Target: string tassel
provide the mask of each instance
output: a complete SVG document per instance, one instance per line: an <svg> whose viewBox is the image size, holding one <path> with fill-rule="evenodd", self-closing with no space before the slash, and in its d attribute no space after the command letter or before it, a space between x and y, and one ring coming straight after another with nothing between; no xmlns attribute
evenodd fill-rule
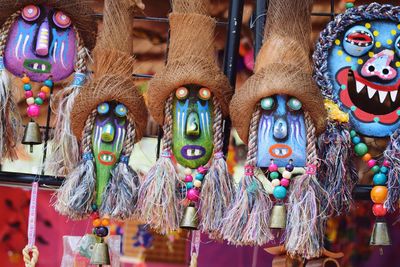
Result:
<svg viewBox="0 0 400 267"><path fill-rule="evenodd" d="M391 136L391 140L387 148L384 152L384 158L389 164L388 180L387 184L388 190L388 196L384 204L384 205L387 210L392 212L396 210L398 206L398 202L400 197L400 181L399 183L400 175L400 130L396 130Z"/></svg>

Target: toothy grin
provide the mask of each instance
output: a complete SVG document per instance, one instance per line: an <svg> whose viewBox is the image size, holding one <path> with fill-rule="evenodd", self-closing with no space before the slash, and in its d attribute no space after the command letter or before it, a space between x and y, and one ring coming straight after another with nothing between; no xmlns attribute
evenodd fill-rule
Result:
<svg viewBox="0 0 400 267"><path fill-rule="evenodd" d="M116 161L116 157L114 153L107 151L100 151L99 155L98 153L98 158L101 164L106 165L113 165Z"/></svg>
<svg viewBox="0 0 400 267"><path fill-rule="evenodd" d="M277 158L286 158L292 155L292 149L290 146L283 144L274 144L276 145L272 145L269 149L269 153L270 153L272 157Z"/></svg>
<svg viewBox="0 0 400 267"><path fill-rule="evenodd" d="M273 150L274 154L283 157L281 156L286 156L288 153L288 149L282 148L281 149L277 148Z"/></svg>
<svg viewBox="0 0 400 267"><path fill-rule="evenodd" d="M192 160L201 158L202 157L205 155L205 149L201 146L191 145L187 145L183 147L182 146L181 152L182 156L186 159Z"/></svg>
<svg viewBox="0 0 400 267"><path fill-rule="evenodd" d="M24 68L30 71L37 73L50 73L51 71L51 64L47 62L42 60L30 59L26 59L23 64Z"/></svg>

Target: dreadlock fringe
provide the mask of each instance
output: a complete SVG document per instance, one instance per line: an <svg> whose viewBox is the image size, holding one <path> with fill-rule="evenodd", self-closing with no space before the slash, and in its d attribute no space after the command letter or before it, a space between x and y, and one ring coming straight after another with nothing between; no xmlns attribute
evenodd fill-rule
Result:
<svg viewBox="0 0 400 267"><path fill-rule="evenodd" d="M179 226L179 221L181 216L181 212L179 200L177 196L177 190L179 187L179 178L175 167L171 159L171 155L169 151L164 151L162 155L148 173L139 191L139 195L137 207L138 215L141 218L153 228L161 234L165 234L171 231L177 230Z"/></svg>
<svg viewBox="0 0 400 267"><path fill-rule="evenodd" d="M92 202L94 198L96 182L95 171L93 160L83 160L66 178L61 186L56 193L57 200L54 204L55 209L61 214L77 220L82 219L88 216L92 213Z"/></svg>
<svg viewBox="0 0 400 267"><path fill-rule="evenodd" d="M322 163L320 166L319 177L323 184L324 189L328 192L329 198L327 202L322 204L329 214L334 215L338 215L349 210L352 202L352 191L357 181L357 174L352 171L354 168L351 158L352 154L351 139L348 130L339 124L332 127L328 127L328 130L319 137L319 154L322 159Z"/></svg>
<svg viewBox="0 0 400 267"><path fill-rule="evenodd" d="M232 197L233 187L231 178L229 174L227 165L222 153L220 152L221 155L217 154L215 155L210 168L205 177L202 187L202 197L200 205L201 205L200 211L202 220L201 221L200 227L202 231L210 233L212 237L219 237L223 223L223 219L229 206L232 201Z"/></svg>
<svg viewBox="0 0 400 267"><path fill-rule="evenodd" d="M390 163L390 167L389 169L387 186L388 188L388 196L384 204L385 208L389 211L394 212L397 208L400 195L400 181L399 183L400 175L400 130L397 130L392 134L390 142L387 148L384 152L384 159Z"/></svg>

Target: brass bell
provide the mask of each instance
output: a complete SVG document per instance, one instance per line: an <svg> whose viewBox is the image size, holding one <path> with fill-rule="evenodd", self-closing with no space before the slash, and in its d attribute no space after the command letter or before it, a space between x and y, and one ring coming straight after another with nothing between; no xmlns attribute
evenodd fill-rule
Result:
<svg viewBox="0 0 400 267"><path fill-rule="evenodd" d="M198 230L198 219L197 210L194 205L191 204L185 208L183 216L180 224L180 228L190 230Z"/></svg>
<svg viewBox="0 0 400 267"><path fill-rule="evenodd" d="M270 221L270 228L277 229L284 229L286 226L286 209L284 205L282 204L275 204L272 210Z"/></svg>
<svg viewBox="0 0 400 267"><path fill-rule="evenodd" d="M370 245L373 246L387 246L391 245L391 241L386 221L376 221L373 228L372 234L370 240Z"/></svg>
<svg viewBox="0 0 400 267"><path fill-rule="evenodd" d="M30 148L31 154L33 151L33 145L38 145L42 143L42 139L39 126L36 122L32 121L30 121L26 127L25 130L22 142L22 144L31 146Z"/></svg>
<svg viewBox="0 0 400 267"><path fill-rule="evenodd" d="M100 243L96 243L94 246L92 254L90 261L90 264L95 265L110 265L110 258L109 253L108 246L106 243L102 242Z"/></svg>

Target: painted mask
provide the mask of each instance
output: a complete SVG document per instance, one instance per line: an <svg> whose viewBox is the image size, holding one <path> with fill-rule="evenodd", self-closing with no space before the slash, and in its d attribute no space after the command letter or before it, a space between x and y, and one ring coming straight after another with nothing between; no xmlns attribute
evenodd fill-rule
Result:
<svg viewBox="0 0 400 267"><path fill-rule="evenodd" d="M189 85L178 88L176 91L173 103L173 127L172 150L177 161L180 165L193 169L208 163L213 151L213 111L212 96L209 89L195 85Z"/></svg>
<svg viewBox="0 0 400 267"><path fill-rule="evenodd" d="M70 76L74 70L74 63L76 52L76 33L72 25L71 19L61 11L44 6L32 5L28 5L22 9L20 15L11 27L5 50L5 66L7 70L17 77L22 77L24 73L28 75L33 82L44 82L50 75L53 81L60 81Z"/></svg>
<svg viewBox="0 0 400 267"><path fill-rule="evenodd" d="M374 137L383 137L388 136L400 126L400 97L398 93L400 82L400 24L388 20L386 21L373 20L360 22L350 26L337 38L328 58L328 67L333 79L333 97L343 111L349 113L351 126L361 134Z"/></svg>
<svg viewBox="0 0 400 267"><path fill-rule="evenodd" d="M127 108L121 104L113 102L106 102L101 104L97 108L98 114L95 121L95 127L92 135L93 153L96 165L96 178L97 176L96 184L96 204L100 207L102 199L102 194L111 176L111 171L119 159L126 134L127 114Z"/></svg>
<svg viewBox="0 0 400 267"><path fill-rule="evenodd" d="M272 158L276 164L280 167L286 166L292 159L294 167L302 167L306 166L306 133L304 115L302 108L302 103L296 98L285 95L276 95L271 97L267 97L261 100L261 107L262 111L259 123L258 136L257 166L262 167L269 167Z"/></svg>

